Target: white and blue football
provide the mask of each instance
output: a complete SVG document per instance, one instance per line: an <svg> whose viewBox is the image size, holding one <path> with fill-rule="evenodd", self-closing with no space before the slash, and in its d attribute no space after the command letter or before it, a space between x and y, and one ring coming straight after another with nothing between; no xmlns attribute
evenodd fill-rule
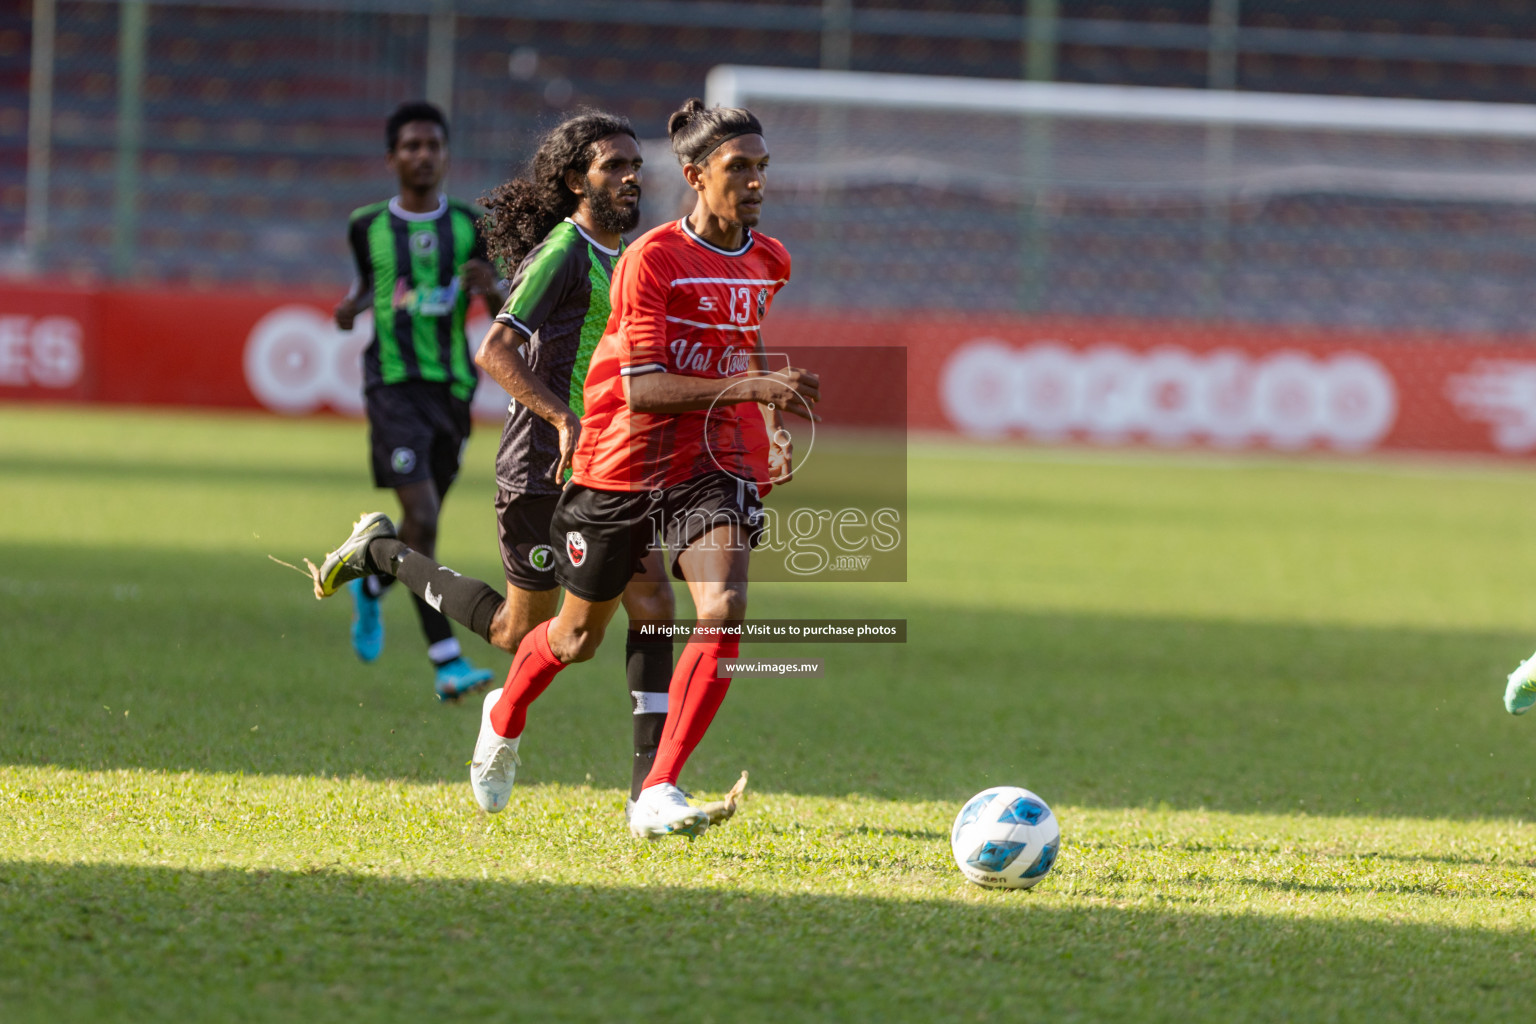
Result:
<svg viewBox="0 0 1536 1024"><path fill-rule="evenodd" d="M987 789L967 801L956 818L951 835L952 852L958 867L968 880L982 886L996 888L1028 889L1045 877L1055 863L1060 841L1060 828L1056 818L1046 803L1032 791L1018 787L1003 786Z"/></svg>

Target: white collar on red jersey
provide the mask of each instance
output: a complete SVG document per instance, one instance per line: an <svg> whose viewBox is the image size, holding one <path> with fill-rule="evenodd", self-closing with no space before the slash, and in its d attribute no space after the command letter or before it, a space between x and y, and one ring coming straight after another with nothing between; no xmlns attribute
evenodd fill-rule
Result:
<svg viewBox="0 0 1536 1024"><path fill-rule="evenodd" d="M718 254L729 256L739 256L744 254L754 245L754 237L750 229L744 228L745 239L743 244L738 250L727 250L716 246L702 239L692 228L685 216L678 222L686 236L698 244Z"/></svg>

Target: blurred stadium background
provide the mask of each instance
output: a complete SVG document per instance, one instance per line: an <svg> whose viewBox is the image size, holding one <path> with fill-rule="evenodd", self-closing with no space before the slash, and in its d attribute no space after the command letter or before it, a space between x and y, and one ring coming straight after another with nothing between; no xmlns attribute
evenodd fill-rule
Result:
<svg viewBox="0 0 1536 1024"><path fill-rule="evenodd" d="M873 338L896 316L918 349L912 366L950 389L914 395L914 426L997 435L1142 437L1364 448L1385 446L1525 452L1536 446L1536 365L1521 362L1536 315L1529 300L1536 206L1536 15L1532 1L1166 0L1144 4L1079 0L637 0L625 4L586 0L5 0L0 12L0 245L15 310L43 319L49 308L15 306L17 289L62 288L118 295L256 296L340 294L351 275L342 235L348 211L387 192L380 122L397 101L424 95L447 108L453 122L451 192L474 198L526 159L540 130L579 105L624 113L645 139L661 139L666 115L720 64L948 78L1311 97L1317 125L1186 121L889 108L877 117L850 103L761 103L777 154L769 229L796 254L796 279L779 308L846 339ZM90 398L92 347L87 337L73 378L66 344L35 325L0 334L0 396ZM1212 399L1157 398L1161 386L1195 392L1240 387L1271 403L1231 429L1208 429ZM1423 102L1389 128L1329 125L1348 97ZM674 212L676 176L658 144L648 191L652 220ZM981 334L1014 346L1014 358L977 356L970 379L955 383L954 354ZM1085 414L1094 387L1124 391L1131 379L1144 412ZM932 343L930 326L980 318L961 338ZM1128 346L1099 370L1079 365L1102 342ZM240 349L253 318L203 343ZM1147 353L1181 344L1181 365L1161 372ZM1288 345L1304 355L1275 371L1264 354ZM1372 362L1333 371L1342 345ZM1158 104L1157 93L1126 94L1128 111ZM1246 354L1226 371L1211 362L1215 351ZM95 327L123 319L118 307L99 306ZM1041 342L1061 343L1036 362L1024 358ZM97 398L162 401L148 391ZM994 414L956 414L992 401ZM1002 373L1002 397L982 393ZM1404 422L1430 406L1431 422Z"/></svg>

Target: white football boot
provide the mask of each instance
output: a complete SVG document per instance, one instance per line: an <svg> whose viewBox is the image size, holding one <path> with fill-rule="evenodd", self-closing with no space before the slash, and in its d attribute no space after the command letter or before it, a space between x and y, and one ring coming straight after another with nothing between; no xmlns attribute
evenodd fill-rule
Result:
<svg viewBox="0 0 1536 1024"><path fill-rule="evenodd" d="M670 835L684 835L694 839L709 827L710 817L706 811L690 805L681 790L672 784L663 783L643 789L640 795L628 808L629 827L633 835L641 838L654 839Z"/></svg>
<svg viewBox="0 0 1536 1024"><path fill-rule="evenodd" d="M483 702L481 727L470 768L470 782L477 802L482 809L489 813L499 813L507 804L514 785L517 767L521 764L517 753L521 738L506 738L496 733L490 722L490 713L502 694L502 688L488 692Z"/></svg>

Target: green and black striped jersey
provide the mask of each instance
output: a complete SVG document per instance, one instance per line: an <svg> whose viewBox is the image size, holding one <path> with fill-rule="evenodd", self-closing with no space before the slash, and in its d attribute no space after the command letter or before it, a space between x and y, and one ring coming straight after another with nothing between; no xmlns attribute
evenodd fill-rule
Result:
<svg viewBox="0 0 1536 1024"><path fill-rule="evenodd" d="M496 319L526 339L523 350L531 371L579 416L584 412L583 389L591 356L603 334L610 315L609 284L620 250L605 248L587 235L569 218L555 226L523 260L512 279L510 296ZM510 405L496 462L498 485L513 495L548 495L560 493L562 487L551 479L559 460L558 433L554 427L514 400Z"/></svg>
<svg viewBox="0 0 1536 1024"><path fill-rule="evenodd" d="M486 259L486 249L477 224L484 214L473 205L444 197L434 213L412 213L402 209L397 198L360 208L349 219L349 240L363 292L371 297L375 334L364 355L364 388L419 380L449 384L454 395L468 402L478 383L464 331L470 295L459 276L459 268L470 259Z"/></svg>

